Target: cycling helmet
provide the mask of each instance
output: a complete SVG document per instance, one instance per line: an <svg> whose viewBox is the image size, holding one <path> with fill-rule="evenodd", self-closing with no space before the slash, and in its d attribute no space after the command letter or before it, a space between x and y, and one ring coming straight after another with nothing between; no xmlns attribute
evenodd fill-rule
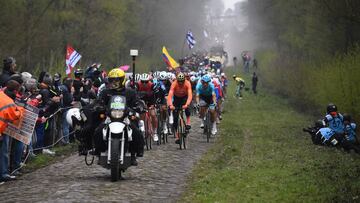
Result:
<svg viewBox="0 0 360 203"><path fill-rule="evenodd" d="M114 68L109 72L108 77L109 84L111 84L111 88L114 89L120 89L124 87L126 82L125 73L124 71L118 68Z"/></svg>
<svg viewBox="0 0 360 203"><path fill-rule="evenodd" d="M233 75L233 78L236 78L236 75Z"/></svg>
<svg viewBox="0 0 360 203"><path fill-rule="evenodd" d="M222 77L225 77L225 73L223 71L221 74Z"/></svg>
<svg viewBox="0 0 360 203"><path fill-rule="evenodd" d="M153 73L153 78L154 78L158 79L160 75L160 71L157 71Z"/></svg>
<svg viewBox="0 0 360 203"><path fill-rule="evenodd" d="M140 80L141 75L139 74L135 74L135 82L139 82Z"/></svg>
<svg viewBox="0 0 360 203"><path fill-rule="evenodd" d="M66 120L68 124L72 127L73 127L74 123L73 121L76 120L78 122L80 122L82 119L81 115L80 110L79 108L72 108L68 110L66 114Z"/></svg>
<svg viewBox="0 0 360 203"><path fill-rule="evenodd" d="M145 73L144 73L140 76L140 80L143 81L149 81L150 79L150 78L149 74Z"/></svg>
<svg viewBox="0 0 360 203"><path fill-rule="evenodd" d="M211 81L211 77L208 75L204 75L203 77L202 75L201 81L202 81L207 83Z"/></svg>
<svg viewBox="0 0 360 203"><path fill-rule="evenodd" d="M163 81L166 80L167 80L167 73L164 71L162 71L159 76L159 79Z"/></svg>
<svg viewBox="0 0 360 203"><path fill-rule="evenodd" d="M184 73L182 73L180 72L177 76L176 78L178 82L182 82L185 81L185 77Z"/></svg>
<svg viewBox="0 0 360 203"><path fill-rule="evenodd" d="M75 77L78 78L82 77L83 73L83 70L79 68L80 69L76 69L74 72Z"/></svg>
<svg viewBox="0 0 360 203"><path fill-rule="evenodd" d="M195 82L197 81L197 77L195 76L191 76L190 79L190 81L194 83Z"/></svg>
<svg viewBox="0 0 360 203"><path fill-rule="evenodd" d="M331 103L329 105L328 103L327 109L327 113L333 112L337 112L337 106L335 104Z"/></svg>

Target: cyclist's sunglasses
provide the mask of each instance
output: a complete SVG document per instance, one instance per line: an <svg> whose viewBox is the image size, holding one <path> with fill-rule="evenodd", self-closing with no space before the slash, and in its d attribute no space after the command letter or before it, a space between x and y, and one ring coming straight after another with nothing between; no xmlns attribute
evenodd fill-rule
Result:
<svg viewBox="0 0 360 203"><path fill-rule="evenodd" d="M147 84L149 81L141 81L141 83Z"/></svg>

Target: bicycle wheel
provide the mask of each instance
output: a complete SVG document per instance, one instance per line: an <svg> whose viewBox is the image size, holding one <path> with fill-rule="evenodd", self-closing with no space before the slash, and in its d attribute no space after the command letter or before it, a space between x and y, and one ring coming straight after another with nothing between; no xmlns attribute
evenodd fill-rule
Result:
<svg viewBox="0 0 360 203"><path fill-rule="evenodd" d="M179 123L178 127L179 135L180 145L180 149L186 149L186 145L185 141L186 137L185 135L186 131L185 122L184 122L182 113L180 114L179 115Z"/></svg>
<svg viewBox="0 0 360 203"><path fill-rule="evenodd" d="M149 134L148 138L149 142L149 148L152 149L152 145L153 133L152 120L150 115L148 114L147 118L148 116L147 122L148 120L148 127L149 127L148 129L149 131L148 130Z"/></svg>
<svg viewBox="0 0 360 203"><path fill-rule="evenodd" d="M145 142L147 150L152 149L151 143L152 141L151 142L152 136L152 126L150 118L151 117L147 114L149 113L146 113L145 120Z"/></svg>
<svg viewBox="0 0 360 203"><path fill-rule="evenodd" d="M205 124L207 130L206 131L207 142L209 143L210 138L211 134L211 123L210 116L210 112L208 111L206 115L206 119Z"/></svg>
<svg viewBox="0 0 360 203"><path fill-rule="evenodd" d="M158 120L157 124L158 128L157 126L157 133L159 137L159 139L157 143L159 145L161 145L163 134L162 136L163 132L162 121L161 121L159 112L158 111L157 109L157 122Z"/></svg>

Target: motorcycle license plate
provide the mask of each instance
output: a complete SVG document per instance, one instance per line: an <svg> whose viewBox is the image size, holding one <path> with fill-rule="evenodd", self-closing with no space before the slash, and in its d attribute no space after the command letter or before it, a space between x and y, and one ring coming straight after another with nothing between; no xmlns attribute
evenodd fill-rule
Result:
<svg viewBox="0 0 360 203"><path fill-rule="evenodd" d="M126 98L122 96L113 96L111 99L110 108L113 109L120 110L124 110L126 105Z"/></svg>

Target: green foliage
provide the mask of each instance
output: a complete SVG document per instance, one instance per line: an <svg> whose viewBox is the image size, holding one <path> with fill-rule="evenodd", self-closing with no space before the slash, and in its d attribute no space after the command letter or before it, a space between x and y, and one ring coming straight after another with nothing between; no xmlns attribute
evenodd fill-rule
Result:
<svg viewBox="0 0 360 203"><path fill-rule="evenodd" d="M358 154L349 154L337 149L313 145L309 136L302 132L302 128L309 125L314 118L298 112L292 108L287 100L267 94L260 88L258 96L245 92L244 100L236 100L232 96L235 90L234 84L230 85L228 100L225 107L226 112L220 125L220 133L213 147L197 165L192 175L189 179L190 183L181 201L192 202L347 202L358 201L360 188L359 182L360 160Z"/></svg>
<svg viewBox="0 0 360 203"><path fill-rule="evenodd" d="M355 48L347 54L340 55L330 58L324 58L322 63L317 64L300 60L296 61L289 61L285 58L275 57L269 57L277 55L272 51L263 52L259 52L259 61L263 61L262 66L260 66L263 86L276 93L289 97L301 108L310 108L319 115L325 113L325 108L328 103L332 102L338 105L340 111L350 113L357 119L359 119L360 110L360 88L359 90L360 83L358 79L360 76L360 62L360 48Z"/></svg>
<svg viewBox="0 0 360 203"><path fill-rule="evenodd" d="M53 72L57 71L64 74L65 70L65 58L66 45L71 44L83 56L78 66L83 68L95 62L101 62L106 69L132 62L129 53L129 49L139 49L141 56L140 62L151 57L158 59L158 61L152 60L150 64L139 64L142 66L165 65L161 60L161 47L164 45L180 52L186 31L191 28L195 34L202 33L204 18L204 4L208 1L196 1L186 0L170 1L154 0L150 1L138 0L90 0L86 1L76 0L64 0L60 1L48 0L2 0L0 4L1 17L0 22L0 55L4 57L11 55L17 59L18 68L22 71L29 71L33 73L37 73L44 70ZM179 58L180 54L172 57Z"/></svg>

